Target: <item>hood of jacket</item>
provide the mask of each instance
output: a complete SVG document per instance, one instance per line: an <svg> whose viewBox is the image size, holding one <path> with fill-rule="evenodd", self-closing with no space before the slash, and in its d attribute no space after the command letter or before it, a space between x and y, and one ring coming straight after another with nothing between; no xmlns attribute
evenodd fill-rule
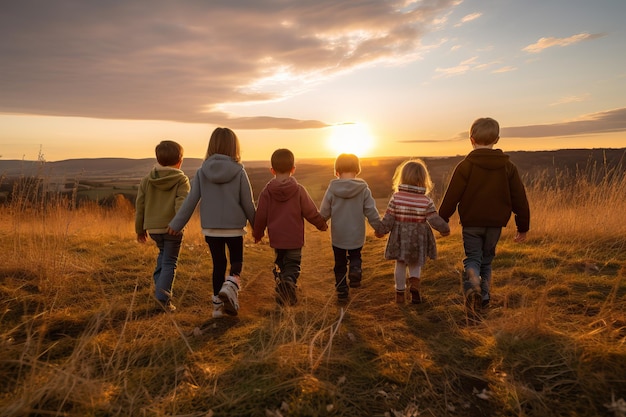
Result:
<svg viewBox="0 0 626 417"><path fill-rule="evenodd" d="M278 201L287 201L299 192L299 185L297 181L294 177L290 177L286 180L281 180L273 179L267 183L266 187L268 192L272 198Z"/></svg>
<svg viewBox="0 0 626 417"><path fill-rule="evenodd" d="M170 190L178 184L184 175L183 171L175 168L169 167L164 167L157 164L150 172L148 176L148 180L149 184L159 190L166 191Z"/></svg>
<svg viewBox="0 0 626 417"><path fill-rule="evenodd" d="M348 179L334 179L330 181L329 187L329 191L334 195L340 198L347 199L353 198L362 193L368 186L366 182L362 179L358 178L352 178Z"/></svg>
<svg viewBox="0 0 626 417"><path fill-rule="evenodd" d="M509 156L505 154L499 149L475 149L467 155L465 159L474 164L488 170L494 170L503 168L509 160Z"/></svg>
<svg viewBox="0 0 626 417"><path fill-rule="evenodd" d="M230 156L219 154L213 154L203 162L199 172L210 182L218 184L228 183L241 173L243 169L243 165L234 161Z"/></svg>

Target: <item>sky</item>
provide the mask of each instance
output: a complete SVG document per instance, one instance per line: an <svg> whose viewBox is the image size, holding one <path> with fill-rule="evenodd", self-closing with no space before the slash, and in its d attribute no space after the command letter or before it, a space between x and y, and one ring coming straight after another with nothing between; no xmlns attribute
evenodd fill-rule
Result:
<svg viewBox="0 0 626 417"><path fill-rule="evenodd" d="M461 155L472 151L467 131L477 117L494 117L501 125L501 139L497 146L505 151L574 148L626 147L626 0L427 0L418 1L338 0L22 0L0 2L0 159L48 160L109 157L154 158L154 146L162 140L175 140L184 147L186 157L204 158L211 133L217 126L233 128L240 140L243 160L267 160L275 149L286 147L294 151L297 159L331 157L345 151L364 157L403 156L420 157Z"/></svg>

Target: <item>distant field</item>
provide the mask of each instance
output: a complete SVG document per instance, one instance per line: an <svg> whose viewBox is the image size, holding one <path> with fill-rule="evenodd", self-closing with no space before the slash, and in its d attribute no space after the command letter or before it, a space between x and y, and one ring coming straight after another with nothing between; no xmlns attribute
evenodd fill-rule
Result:
<svg viewBox="0 0 626 417"><path fill-rule="evenodd" d="M133 201L137 185L142 177L147 174L155 162L152 158L137 160L118 158L104 158L91 160L72 160L42 163L34 161L0 161L0 201L6 200L11 192L16 178L34 176L40 178L51 191L61 191L70 195L76 187L78 198L96 201L109 199L116 194L122 194ZM563 174L570 174L580 171L596 170L598 176L607 171L626 172L626 148L618 149L569 150L535 152L510 152L511 159L518 167L524 179L529 182L541 177L547 182ZM360 177L367 181L375 198L387 199L391 193L392 177L396 167L406 158L400 157L361 158L362 170ZM315 201L320 202L330 180L334 178L332 159L305 159L297 162L295 176L307 189ZM423 158L427 165L435 186L432 196L436 199L441 196L452 171L463 156L437 158ZM266 183L272 178L267 161L244 161L256 198ZM182 169L192 179L203 160L195 158L185 158Z"/></svg>

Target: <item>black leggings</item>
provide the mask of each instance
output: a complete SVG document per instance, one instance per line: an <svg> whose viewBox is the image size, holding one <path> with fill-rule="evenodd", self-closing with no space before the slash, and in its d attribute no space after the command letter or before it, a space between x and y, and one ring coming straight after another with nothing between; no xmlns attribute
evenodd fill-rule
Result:
<svg viewBox="0 0 626 417"><path fill-rule="evenodd" d="M243 236L227 237L221 237L205 236L205 240L209 247L213 262L213 268L212 279L214 296L218 294L225 280L225 276L227 265L226 247L228 247L231 268L230 269L229 275L240 275L242 270L243 258Z"/></svg>

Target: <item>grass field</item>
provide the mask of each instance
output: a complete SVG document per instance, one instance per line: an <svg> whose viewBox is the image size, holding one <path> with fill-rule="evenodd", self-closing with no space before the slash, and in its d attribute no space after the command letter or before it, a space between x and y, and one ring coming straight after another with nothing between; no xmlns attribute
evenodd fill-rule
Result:
<svg viewBox="0 0 626 417"><path fill-rule="evenodd" d="M0 209L0 246L3 256L0 273L0 411L1 416L414 416L626 416L626 224L620 216L626 211L626 178L611 172L590 172L549 182L538 178L528 185L532 219L528 242L513 244L513 227L505 228L494 264L493 304L479 324L467 324L460 292L462 246L458 219L451 219L452 235L438 239L439 258L426 264L422 279L423 305L399 305L394 302L393 263L383 259L385 240L375 238L370 229L364 251L364 286L351 291L349 302L339 306L335 298L329 233L307 228L298 306L281 308L275 304L272 275L273 250L267 245L246 241L240 316L211 319L210 257L195 216L187 228L174 289L175 314L162 314L152 298L151 276L157 248L135 242L132 205L122 198L110 209L87 204L71 211L66 201L40 206L17 199Z"/></svg>

